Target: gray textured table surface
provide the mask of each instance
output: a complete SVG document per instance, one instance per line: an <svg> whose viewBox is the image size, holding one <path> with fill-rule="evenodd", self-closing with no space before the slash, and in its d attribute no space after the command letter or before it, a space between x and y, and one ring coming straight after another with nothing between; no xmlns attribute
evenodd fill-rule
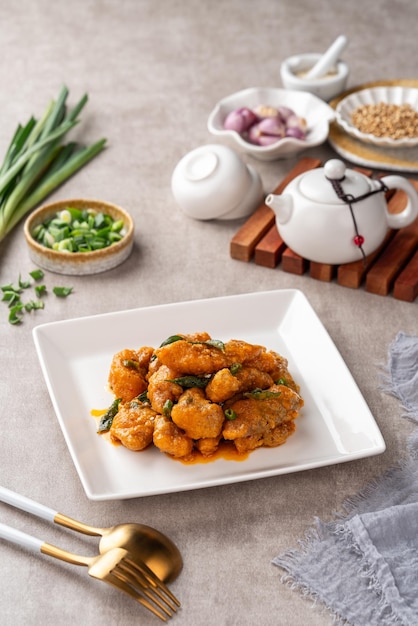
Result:
<svg viewBox="0 0 418 626"><path fill-rule="evenodd" d="M1 400L0 483L65 513L94 524L107 525L132 519L160 528L177 543L184 557L184 571L171 587L184 604L172 623L186 626L241 625L319 626L333 623L329 614L280 582L281 572L270 561L279 552L295 546L317 516L326 519L350 496L401 457L410 425L401 419L398 403L379 389L379 365L385 361L388 346L399 330L414 334L418 329L417 305L312 279L231 260L228 247L238 223L200 222L187 219L175 205L170 188L171 173L178 160L191 149L214 140L206 128L207 116L218 99L247 86L280 86L279 69L281 58L301 51L322 51L343 31L350 40L344 56L351 68L349 87L379 79L416 78L416 44L409 34L418 17L416 0L365 2L249 0L120 0L28 1L13 3L0 0L0 112L0 153L4 152L16 124L39 112L65 81L75 102L86 90L91 98L82 120L86 140L108 136L108 150L56 192L54 198L84 197L101 198L121 205L131 212L137 225L134 251L126 264L103 275L71 278L75 293L65 301L50 299L44 310L26 318L21 328L8 325L6 305L0 317ZM388 446L383 455L315 470L230 485L123 501L93 502L86 497L53 410L32 340L32 328L38 323L152 305L289 287L303 290L340 351L373 413ZM21 550L1 540L0 595L0 622L5 626L154 624L158 621L135 603L89 579L86 572ZM0 283L12 282L32 269L20 225L0 246ZM81 551L86 542L0 504L0 520ZM273 189L295 160L264 163L243 157L260 171L265 191ZM308 153L323 159L335 154L327 144Z"/></svg>

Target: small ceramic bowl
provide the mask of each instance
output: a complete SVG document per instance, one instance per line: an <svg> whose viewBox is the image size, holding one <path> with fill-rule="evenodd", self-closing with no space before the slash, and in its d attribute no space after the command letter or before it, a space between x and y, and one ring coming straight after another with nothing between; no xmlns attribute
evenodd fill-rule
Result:
<svg viewBox="0 0 418 626"><path fill-rule="evenodd" d="M232 149L223 145L209 144L195 149L184 156L174 169L171 182L173 195L180 208L190 217L201 220L219 219L226 220L238 219L250 215L261 202L263 195L261 180L257 172L250 166L245 164L236 152Z"/></svg>
<svg viewBox="0 0 418 626"><path fill-rule="evenodd" d="M107 202L87 199L69 199L55 202L42 206L32 212L26 220L24 226L24 232L31 260L37 265L42 268L55 273L69 275L86 275L99 273L114 268L127 259L133 248L134 222L128 213L117 206ZM111 216L114 220L124 220L123 239L107 247L89 252L73 252L59 251L48 248L35 241L31 234L36 226L43 223L67 207L71 207L79 209L93 209Z"/></svg>
<svg viewBox="0 0 418 626"><path fill-rule="evenodd" d="M393 148L401 148L414 147L418 145L418 136L409 138L393 139L389 137L382 137L367 133L361 132L357 127L352 124L351 115L357 108L368 105L377 105L381 103L399 105L409 104L416 113L418 110L418 89L399 86L390 87L384 86L369 88L360 90L346 96L339 102L336 108L336 120L343 130L353 137L364 142L378 146Z"/></svg>
<svg viewBox="0 0 418 626"><path fill-rule="evenodd" d="M345 90L347 81L349 74L349 68L347 64L340 60L335 65L324 77L315 79L305 79L303 74L313 67L322 55L315 53L309 53L296 55L284 60L280 69L280 74L283 85L286 89L297 90L308 92L320 98L325 101L329 101L341 93Z"/></svg>
<svg viewBox="0 0 418 626"><path fill-rule="evenodd" d="M211 112L208 121L208 131L217 136L231 139L238 147L259 160L268 161L292 157L304 150L324 143L328 137L329 129L329 123L335 118L335 111L321 99L306 92L275 88L249 88L233 94L219 101ZM307 123L307 135L305 140L286 137L268 146L260 146L248 142L237 132L233 130L225 130L224 125L225 119L230 112L243 107L254 109L260 105L266 105L274 107L285 106L293 110L297 116L305 119Z"/></svg>

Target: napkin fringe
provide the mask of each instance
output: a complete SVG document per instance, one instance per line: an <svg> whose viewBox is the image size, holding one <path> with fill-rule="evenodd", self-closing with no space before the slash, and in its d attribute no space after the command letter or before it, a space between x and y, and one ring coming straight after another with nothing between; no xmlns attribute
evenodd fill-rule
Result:
<svg viewBox="0 0 418 626"><path fill-rule="evenodd" d="M387 601L385 593L376 574L372 564L368 560L360 546L355 539L351 529L342 524L336 526L334 532L337 539L343 543L345 548L357 556L359 564L358 575L362 578L367 581L369 589L375 594L377 601L376 607L383 617L385 626L397 626L405 624L394 611L390 603Z"/></svg>
<svg viewBox="0 0 418 626"><path fill-rule="evenodd" d="M280 582L293 591L297 590L305 600L311 601L312 605L311 608L319 609L320 613L327 616L335 626L350 626L349 622L334 612L331 608L324 604L323 599L308 586L301 581L297 580L290 573L282 575ZM275 563L284 569L286 569L285 565L279 562ZM292 554L288 554L289 558L291 558Z"/></svg>
<svg viewBox="0 0 418 626"><path fill-rule="evenodd" d="M316 544L321 543L321 534L320 530L323 523L319 518L315 518L316 525L306 531L304 538L298 540L298 548L291 549L277 556L272 560L272 564L283 569L286 573L281 575L280 582L295 592L296 589L301 595L301 596L312 603L312 608L320 609L320 612L330 618L335 626L350 626L350 623L324 602L323 598L298 576L297 572L304 567L304 559Z"/></svg>
<svg viewBox="0 0 418 626"><path fill-rule="evenodd" d="M406 372L400 370L398 360L400 354L402 354L404 359L408 360L409 367L418 361L418 337L400 331L396 336L393 342L389 347L387 363L380 366L383 379L379 389L388 394L393 396L401 402L401 407L404 411L403 417L407 418L417 425L418 421L418 409L416 403L416 398L408 397L405 393L405 389L410 390L414 379L418 382L418 374L412 369Z"/></svg>

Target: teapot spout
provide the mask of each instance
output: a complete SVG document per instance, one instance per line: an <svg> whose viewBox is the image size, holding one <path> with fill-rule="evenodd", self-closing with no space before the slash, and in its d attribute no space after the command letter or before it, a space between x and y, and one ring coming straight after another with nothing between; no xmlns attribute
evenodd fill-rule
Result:
<svg viewBox="0 0 418 626"><path fill-rule="evenodd" d="M291 217L293 209L293 203L292 196L288 194L274 195L276 194L269 194L265 200L265 204L271 208L275 212L277 221L280 224L284 224L289 221Z"/></svg>

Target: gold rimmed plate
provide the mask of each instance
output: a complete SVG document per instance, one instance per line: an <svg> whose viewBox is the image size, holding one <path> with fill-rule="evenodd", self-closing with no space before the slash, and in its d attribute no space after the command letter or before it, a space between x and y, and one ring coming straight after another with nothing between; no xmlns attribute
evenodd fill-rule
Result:
<svg viewBox="0 0 418 626"><path fill-rule="evenodd" d="M418 147L390 147L368 144L350 135L336 121L332 121L330 125L328 140L337 153L347 160L360 166L392 171L411 172L418 172ZM360 92L366 89L372 89L378 87L393 87L418 88L418 79L401 79L397 80L386 80L371 82L357 86L341 94L329 103L332 108L336 109L339 103L343 101L349 95Z"/></svg>

